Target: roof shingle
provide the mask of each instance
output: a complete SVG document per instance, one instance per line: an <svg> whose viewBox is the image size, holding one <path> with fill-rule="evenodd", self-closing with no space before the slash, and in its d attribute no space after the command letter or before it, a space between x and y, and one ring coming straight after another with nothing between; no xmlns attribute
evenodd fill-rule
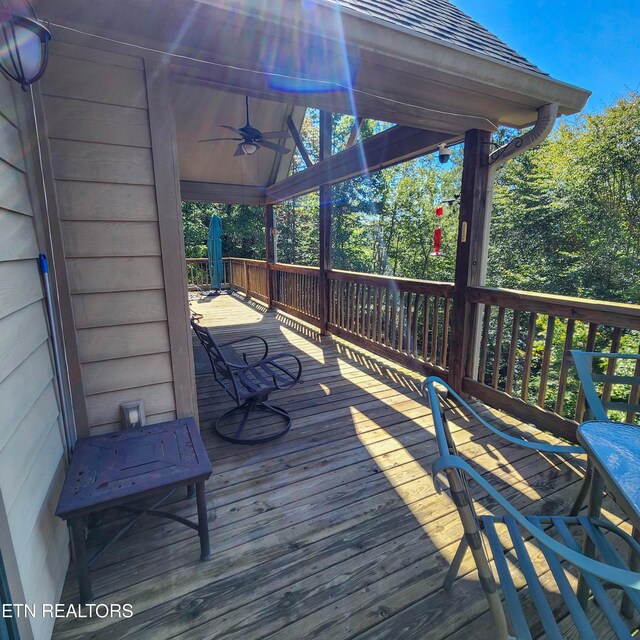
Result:
<svg viewBox="0 0 640 640"><path fill-rule="evenodd" d="M418 34L449 44L540 74L548 75L537 67L461 10L448 0L325 0L328 2L391 24L414 31Z"/></svg>

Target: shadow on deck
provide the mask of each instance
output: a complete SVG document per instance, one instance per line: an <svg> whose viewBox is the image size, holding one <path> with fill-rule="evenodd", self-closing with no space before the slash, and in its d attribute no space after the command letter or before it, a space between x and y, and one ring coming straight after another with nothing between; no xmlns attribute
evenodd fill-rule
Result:
<svg viewBox="0 0 640 640"><path fill-rule="evenodd" d="M96 602L131 604L135 615L129 619L59 620L53 638L229 639L398 639L490 637L491 623L469 554L452 592L442 590L442 580L462 534L458 518L449 497L436 495L428 470L437 453L430 413L418 395L419 376L331 337L321 340L315 330L283 314L267 313L258 305L225 295L191 304L221 341L257 332L269 341L271 351L292 351L303 361L303 384L273 396L293 417L293 429L279 440L256 446L229 445L214 437L209 428L213 419L232 405L208 374L197 376L202 434L215 470L207 484L213 557L207 563L198 561L198 541L191 531L169 521L144 519L98 562L92 573ZM576 494L582 470L563 461L499 443L458 413L453 420L458 447L519 509L550 513L567 512ZM78 602L77 586L70 572L62 598L65 603ZM176 512L193 517L196 504L180 496L175 503ZM96 545L113 525L113 520L96 528L90 539ZM530 432L531 428L503 415L507 428ZM196 350L197 372L204 355ZM481 407L492 420L498 414Z"/></svg>

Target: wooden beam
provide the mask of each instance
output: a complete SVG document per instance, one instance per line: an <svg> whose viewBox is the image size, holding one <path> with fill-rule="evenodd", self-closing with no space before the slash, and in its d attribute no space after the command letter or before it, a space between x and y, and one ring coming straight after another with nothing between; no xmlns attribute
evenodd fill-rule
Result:
<svg viewBox="0 0 640 640"><path fill-rule="evenodd" d="M290 115L287 118L287 123L289 130L300 153L307 167L311 167L314 163L309 156L302 139Z"/></svg>
<svg viewBox="0 0 640 640"><path fill-rule="evenodd" d="M331 241L332 191L330 184L321 184L319 190L319 270L319 310L321 335L326 335L329 316L329 296L328 277L327 273L332 267ZM332 136L332 113L325 111L320 111L320 146L319 153L321 162L328 160L331 154Z"/></svg>
<svg viewBox="0 0 640 640"><path fill-rule="evenodd" d="M41 127L42 136L39 141L39 150L34 144L28 145L29 152L25 154L28 175L37 176L42 170L42 182L36 179L27 181L32 192L34 205L47 214L35 216L37 234L42 240L41 249L49 255L51 280L54 290L54 307L58 313L58 331L63 343L68 376L68 393L70 397L77 436L82 437L90 435L87 405L78 344L78 337L74 321L74 313L67 262L65 256L63 229L50 148L50 142L46 132L46 118L43 98L41 92L41 85L34 85L33 90L33 107L23 100L16 102L20 108L21 128L33 136L37 127Z"/></svg>
<svg viewBox="0 0 640 640"><path fill-rule="evenodd" d="M474 129L467 132L465 136L463 170L460 203L460 213L454 285L451 344L449 368L450 372L449 383L459 394L462 389L462 381L466 374L467 352L474 325L468 295L471 266L470 254L480 255L474 251L477 243L483 240L484 217L487 213L485 205L486 200L489 168L488 161L490 132Z"/></svg>
<svg viewBox="0 0 640 640"><path fill-rule="evenodd" d="M181 180L180 184L181 200L186 201L215 202L230 204L265 205L266 187L202 182Z"/></svg>
<svg viewBox="0 0 640 640"><path fill-rule="evenodd" d="M265 259L267 272L266 274L267 296L267 302L270 309L273 305L273 287L271 266L274 260L274 242L273 231L275 226L274 209L273 205L264 205L265 240L266 246Z"/></svg>
<svg viewBox="0 0 640 640"><path fill-rule="evenodd" d="M387 130L334 155L321 160L311 167L267 188L266 203L278 203L314 191L322 184L330 185L415 158L435 150L442 142L450 143L458 140L447 133L429 131L398 125Z"/></svg>
<svg viewBox="0 0 640 640"><path fill-rule="evenodd" d="M178 170L177 138L171 105L170 82L168 65L145 59L145 73L154 176L154 184L156 195L165 299L167 308L167 319L176 413L177 419L193 416L198 420L198 411L192 341L188 313L188 303L186 286L187 278L182 220L180 211L181 197Z"/></svg>
<svg viewBox="0 0 640 640"><path fill-rule="evenodd" d="M349 137L345 146L345 148L349 148L353 146L356 142L361 131L364 121L364 117L357 117L351 130Z"/></svg>

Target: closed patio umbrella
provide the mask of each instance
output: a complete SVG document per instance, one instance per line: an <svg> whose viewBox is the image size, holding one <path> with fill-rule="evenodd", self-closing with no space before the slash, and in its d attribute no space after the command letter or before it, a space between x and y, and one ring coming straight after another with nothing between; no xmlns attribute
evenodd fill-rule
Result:
<svg viewBox="0 0 640 640"><path fill-rule="evenodd" d="M221 236L222 228L221 220L217 215L213 215L210 222L208 240L207 244L209 265L209 270L211 278L211 289L218 291L220 290L223 277L222 246Z"/></svg>

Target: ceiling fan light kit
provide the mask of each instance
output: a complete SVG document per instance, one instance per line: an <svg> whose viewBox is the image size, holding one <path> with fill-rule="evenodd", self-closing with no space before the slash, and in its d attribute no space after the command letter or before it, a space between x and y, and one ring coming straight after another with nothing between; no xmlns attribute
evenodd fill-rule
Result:
<svg viewBox="0 0 640 640"><path fill-rule="evenodd" d="M238 146L244 155L251 155L255 153L258 149L258 145L252 142L241 142Z"/></svg>

